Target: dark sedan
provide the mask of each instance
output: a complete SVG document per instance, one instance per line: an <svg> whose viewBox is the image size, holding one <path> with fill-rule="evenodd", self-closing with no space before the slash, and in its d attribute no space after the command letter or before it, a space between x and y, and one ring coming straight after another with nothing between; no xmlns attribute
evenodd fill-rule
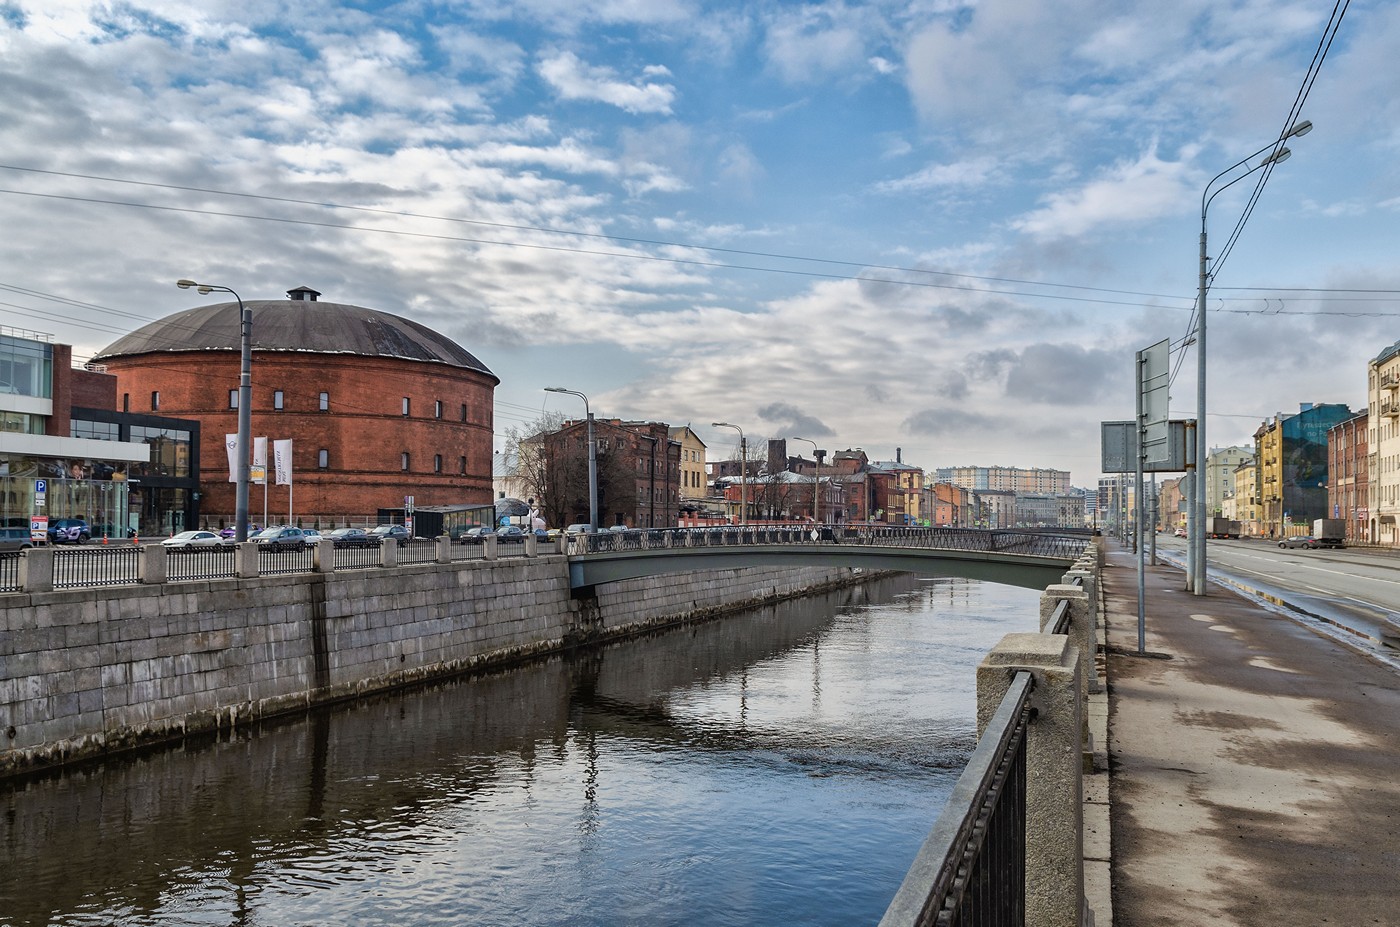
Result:
<svg viewBox="0 0 1400 927"><path fill-rule="evenodd" d="M403 525L380 525L370 530L369 536L375 539L375 543L381 543L387 539L391 539L401 546L407 544L411 539L411 535Z"/></svg>
<svg viewBox="0 0 1400 927"><path fill-rule="evenodd" d="M364 529L352 527L344 527L327 532L323 537L330 540L336 548L363 548L378 547L380 543L379 539L372 536Z"/></svg>

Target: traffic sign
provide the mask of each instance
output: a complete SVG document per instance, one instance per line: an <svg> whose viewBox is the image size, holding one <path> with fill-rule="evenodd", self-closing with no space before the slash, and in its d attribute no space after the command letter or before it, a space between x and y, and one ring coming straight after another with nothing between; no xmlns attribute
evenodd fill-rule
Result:
<svg viewBox="0 0 1400 927"><path fill-rule="evenodd" d="M38 495L45 495L47 488L47 479L35 479L35 493Z"/></svg>

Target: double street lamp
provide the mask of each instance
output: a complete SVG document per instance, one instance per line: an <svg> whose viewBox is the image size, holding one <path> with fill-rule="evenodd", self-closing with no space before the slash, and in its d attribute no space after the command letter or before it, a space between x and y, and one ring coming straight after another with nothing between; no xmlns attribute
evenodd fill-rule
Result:
<svg viewBox="0 0 1400 927"><path fill-rule="evenodd" d="M588 445L588 478L590 521L591 529L596 530L598 526L598 507L596 445L594 435L594 419L587 395L579 391L558 387L546 387L544 391L573 395L582 399L585 407L587 426L586 438Z"/></svg>
<svg viewBox="0 0 1400 927"><path fill-rule="evenodd" d="M813 493L813 518L814 524L820 524L820 511L819 507L820 489L820 454L816 442L812 440L793 436L793 440L811 444L814 452L815 471Z"/></svg>
<svg viewBox="0 0 1400 927"><path fill-rule="evenodd" d="M737 425L725 422L713 422L711 427L723 427L735 429L739 433L741 450L741 525L747 525L747 448L745 436L741 428Z"/></svg>
<svg viewBox="0 0 1400 927"><path fill-rule="evenodd" d="M1291 138L1304 136L1313 129L1311 121L1303 120L1296 123L1279 138L1219 173L1206 185L1202 195L1197 306L1197 412L1195 452L1195 472L1191 485L1194 498L1189 510L1191 524L1188 551L1188 574L1193 595L1206 595L1206 477L1208 446L1206 432L1206 397L1207 325L1206 300L1211 278L1208 268L1207 233L1207 214L1210 203L1224 190L1258 170L1285 161L1292 153L1283 143ZM1262 161L1212 191L1218 181L1264 152L1271 152Z"/></svg>
<svg viewBox="0 0 1400 927"><path fill-rule="evenodd" d="M251 426L251 353L252 313L235 291L225 286L201 284L189 279L179 279L176 285L182 289L196 288L202 296L214 292L224 292L233 295L238 302L240 313L241 368L240 372L237 425L236 498L235 511L235 542L244 543L248 538Z"/></svg>

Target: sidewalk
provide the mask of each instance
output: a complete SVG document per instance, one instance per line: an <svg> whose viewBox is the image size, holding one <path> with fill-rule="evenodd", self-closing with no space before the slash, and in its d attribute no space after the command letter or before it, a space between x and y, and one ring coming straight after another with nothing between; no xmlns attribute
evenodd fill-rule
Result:
<svg viewBox="0 0 1400 927"><path fill-rule="evenodd" d="M1167 565L1147 568L1146 656L1137 655L1136 556L1109 540L1103 579L1108 650L1112 919L1117 927L1157 925L1400 925L1400 676L1392 669L1213 583L1204 598L1189 595L1182 571Z"/></svg>

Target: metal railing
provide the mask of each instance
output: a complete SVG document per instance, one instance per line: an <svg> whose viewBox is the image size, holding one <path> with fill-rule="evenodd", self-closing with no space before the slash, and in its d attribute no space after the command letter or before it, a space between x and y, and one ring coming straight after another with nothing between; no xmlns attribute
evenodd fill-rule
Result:
<svg viewBox="0 0 1400 927"><path fill-rule="evenodd" d="M91 547L71 549L62 549L55 552L53 583L55 588L76 588L128 584L136 580L139 575L140 548L133 546Z"/></svg>
<svg viewBox="0 0 1400 927"><path fill-rule="evenodd" d="M167 579L171 581L182 581L217 578L229 578L237 575L237 551L233 545L221 545L216 547L198 548L190 550L172 550L168 553L166 571Z"/></svg>
<svg viewBox="0 0 1400 927"><path fill-rule="evenodd" d="M0 553L0 592L12 592L19 591L19 573L20 555L19 551Z"/></svg>
<svg viewBox="0 0 1400 927"><path fill-rule="evenodd" d="M1083 550L1084 538L1024 531L947 528L914 528L846 526L792 527L731 527L712 528L646 529L607 531L575 536L570 539L569 553L576 554L722 546L787 545L814 546L849 545L1013 553L1073 560Z"/></svg>
<svg viewBox="0 0 1400 927"><path fill-rule="evenodd" d="M1023 927L1025 917L1026 733L1034 711L1029 702L1035 679L1030 672L1018 671L957 782L943 810L880 923L880 927L956 927L963 924L984 927Z"/></svg>
<svg viewBox="0 0 1400 927"><path fill-rule="evenodd" d="M809 527L730 526L714 528L640 529L569 537L566 552L571 555L687 548L790 545L813 546L851 545L950 550L977 550L1042 556L1072 561L1083 547L1083 538L1003 530L829 526ZM53 584L54 589L141 583L140 565L145 546L58 547L53 550ZM191 581L237 576L237 551L233 545L204 549L167 551L167 581ZM313 548L297 550L258 550L258 574L287 574L314 571ZM382 550L379 546L334 548L334 570L378 568L383 563ZM400 565L424 564L437 561L437 540L419 538L397 548ZM16 552L0 558L0 593L19 591L19 559L26 552ZM484 543L448 544L448 561L484 560L487 547ZM526 557L525 541L496 539L496 557L503 559ZM548 554L553 544L540 540L538 554Z"/></svg>

